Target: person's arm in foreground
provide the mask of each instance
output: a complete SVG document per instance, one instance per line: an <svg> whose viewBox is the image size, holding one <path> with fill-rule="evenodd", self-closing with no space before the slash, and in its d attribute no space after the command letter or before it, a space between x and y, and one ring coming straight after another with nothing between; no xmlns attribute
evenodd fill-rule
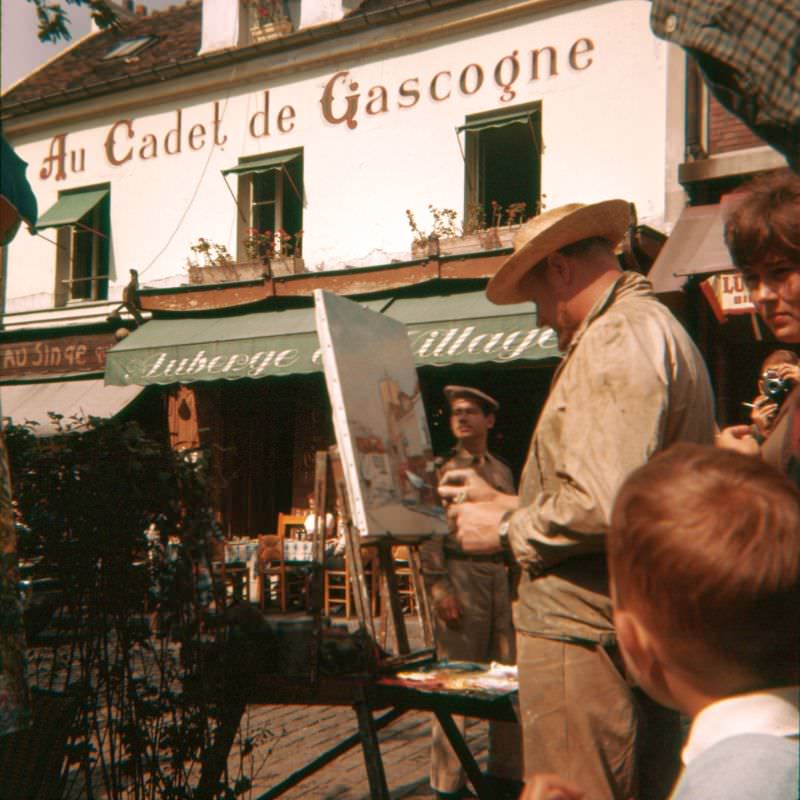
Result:
<svg viewBox="0 0 800 800"><path fill-rule="evenodd" d="M760 455L760 447L757 441L753 435L752 426L743 424L726 427L720 431L715 438L715 445L720 448L734 451L745 455L756 456Z"/></svg>

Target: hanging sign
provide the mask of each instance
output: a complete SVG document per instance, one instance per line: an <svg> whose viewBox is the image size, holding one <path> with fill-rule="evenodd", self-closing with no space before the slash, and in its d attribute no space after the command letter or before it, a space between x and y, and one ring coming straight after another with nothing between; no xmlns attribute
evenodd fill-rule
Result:
<svg viewBox="0 0 800 800"><path fill-rule="evenodd" d="M0 380L15 380L37 378L48 375L101 372L105 370L106 353L117 341L112 332L97 334L71 335L54 338L4 343L0 345Z"/></svg>
<svg viewBox="0 0 800 800"><path fill-rule="evenodd" d="M742 314L751 314L755 312L755 308L750 296L750 292L745 285L741 273L734 271L716 273L701 283L700 286L718 321L723 324L729 315Z"/></svg>

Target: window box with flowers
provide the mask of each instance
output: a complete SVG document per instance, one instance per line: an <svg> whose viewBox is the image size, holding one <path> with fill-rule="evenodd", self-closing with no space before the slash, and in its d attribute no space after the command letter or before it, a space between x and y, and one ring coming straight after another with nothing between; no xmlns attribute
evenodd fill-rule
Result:
<svg viewBox="0 0 800 800"><path fill-rule="evenodd" d="M285 0L242 0L242 6L248 16L248 21L251 43L255 44L284 36L292 32L292 23L287 13Z"/></svg>
<svg viewBox="0 0 800 800"><path fill-rule="evenodd" d="M303 230L291 234L282 229L274 232L270 230L259 231L255 228L248 228L242 243L245 252L252 263L262 264L262 269L266 267L268 274L274 277L301 273L305 271L305 265L302 256L302 244Z"/></svg>
<svg viewBox="0 0 800 800"><path fill-rule="evenodd" d="M294 274L306 271L301 255L302 230L293 236L281 230L275 233L268 231L259 232L254 229L248 229L243 245L248 260L235 261L225 246L201 238L190 249L194 255L186 259L190 284L214 284L237 281L262 280L268 277Z"/></svg>
<svg viewBox="0 0 800 800"><path fill-rule="evenodd" d="M492 211L492 220L488 224L481 206L471 206L466 218L460 226L457 221L457 212L452 209L439 209L429 204L428 208L433 221L430 232L425 232L419 227L411 210L405 211L413 236L411 252L413 258L424 258L439 255L452 255L470 253L511 247L514 233L525 220L525 203L514 203L505 208L493 201L491 205Z"/></svg>
<svg viewBox="0 0 800 800"><path fill-rule="evenodd" d="M225 246L211 242L201 237L190 249L194 255L187 259L187 268L190 284L211 284L252 279L263 277L266 271L262 264L254 265L235 262Z"/></svg>

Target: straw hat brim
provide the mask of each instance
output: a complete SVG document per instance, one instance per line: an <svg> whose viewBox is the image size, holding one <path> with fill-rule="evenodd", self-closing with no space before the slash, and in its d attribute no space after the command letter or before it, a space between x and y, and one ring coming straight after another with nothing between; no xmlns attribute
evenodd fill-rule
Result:
<svg viewBox="0 0 800 800"><path fill-rule="evenodd" d="M505 261L489 282L486 291L487 299L496 304L508 304L529 301L530 297L520 289L520 281L535 266L553 252L568 245L584 239L596 237L605 239L613 248L619 243L625 234L630 223L631 216L629 203L624 200L616 199L583 206L564 206L564 215L554 215L552 223L537 231Z"/></svg>

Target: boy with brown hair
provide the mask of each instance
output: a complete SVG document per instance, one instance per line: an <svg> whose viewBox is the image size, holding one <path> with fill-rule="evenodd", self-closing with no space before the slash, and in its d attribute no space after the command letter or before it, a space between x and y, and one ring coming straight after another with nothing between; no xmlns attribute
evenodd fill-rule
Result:
<svg viewBox="0 0 800 800"><path fill-rule="evenodd" d="M677 444L630 474L615 500L607 546L615 624L625 663L633 679L656 700L693 718L682 756L684 771L672 793L673 800L794 800L798 797L800 638L800 493L786 476L754 458L701 445ZM592 787L579 788L554 776L541 776L526 787L525 800L592 800Z"/></svg>

